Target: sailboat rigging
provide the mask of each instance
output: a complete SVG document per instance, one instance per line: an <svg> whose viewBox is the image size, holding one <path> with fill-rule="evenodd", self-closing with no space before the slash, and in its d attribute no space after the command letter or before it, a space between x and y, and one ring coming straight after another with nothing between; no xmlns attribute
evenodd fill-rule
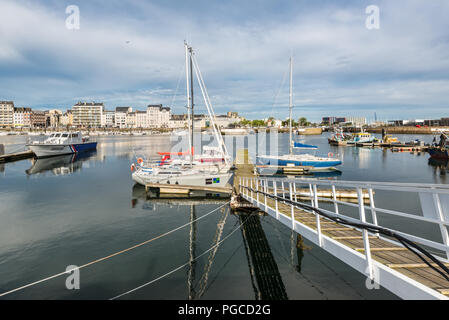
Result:
<svg viewBox="0 0 449 320"><path fill-rule="evenodd" d="M329 157L320 157L310 154L294 154L293 149L317 150L317 146L308 145L296 142L293 141L292 126L293 93L293 58L290 58L290 74L289 97L289 153L284 155L263 155L257 156L257 169L259 173L266 173L264 172L276 173L284 167L301 167L306 168L310 171L319 170L334 170L336 165L337 166L342 163L340 159Z"/></svg>
<svg viewBox="0 0 449 320"><path fill-rule="evenodd" d="M170 152L158 153L165 156L160 162L152 163L141 162L132 175L132 179L136 182L143 185L154 184L163 185L192 186L199 187L203 186L214 187L228 187L233 177L233 172L231 169L231 159L227 151L226 146L216 123L215 114L206 89L202 75L195 57L193 48L184 43L185 47L186 73L186 85L187 103L189 126L189 149L188 153ZM195 154L194 150L194 93L193 89L194 85L193 79L194 73L196 77L205 103L218 147L205 146L201 154ZM185 156L185 158L171 159L172 155Z"/></svg>

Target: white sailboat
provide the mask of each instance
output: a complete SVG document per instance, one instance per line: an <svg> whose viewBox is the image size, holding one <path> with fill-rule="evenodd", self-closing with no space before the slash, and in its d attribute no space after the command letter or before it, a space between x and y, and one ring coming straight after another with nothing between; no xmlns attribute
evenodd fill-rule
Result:
<svg viewBox="0 0 449 320"><path fill-rule="evenodd" d="M314 150L318 147L299 143L294 143L292 136L292 119L293 97L292 75L293 73L293 59L290 57L290 82L289 105L289 153L284 155L263 155L257 156L257 170L261 173L269 172L272 173L282 167L307 167L311 170L326 170L333 169L337 166L342 164L341 160L333 157L321 157L310 154L294 154L292 149L299 149Z"/></svg>
<svg viewBox="0 0 449 320"><path fill-rule="evenodd" d="M215 115L200 71L192 48L185 43L186 66L187 100L189 123L189 152L185 153L158 153L165 157L157 165L141 162L139 166L132 175L132 179L136 182L143 185L170 185L186 187L192 186L197 187L217 187L222 188L230 186L233 175L231 168L231 158L228 153L226 146L216 123ZM218 144L218 147L204 147L201 154L195 155L193 146L194 132L194 115L193 72L195 72L204 100L209 115L215 138ZM171 155L182 155L186 156L185 158L172 160Z"/></svg>

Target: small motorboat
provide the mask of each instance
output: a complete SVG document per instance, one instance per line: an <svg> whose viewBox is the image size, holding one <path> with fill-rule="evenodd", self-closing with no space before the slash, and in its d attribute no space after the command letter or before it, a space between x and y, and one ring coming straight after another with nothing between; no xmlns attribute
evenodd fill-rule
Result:
<svg viewBox="0 0 449 320"><path fill-rule="evenodd" d="M91 142L89 136L83 136L81 132L64 132L60 133L53 133L46 139L42 141L36 140L31 142L26 145L33 151L37 158L42 158L54 156L78 153L96 150L97 142Z"/></svg>

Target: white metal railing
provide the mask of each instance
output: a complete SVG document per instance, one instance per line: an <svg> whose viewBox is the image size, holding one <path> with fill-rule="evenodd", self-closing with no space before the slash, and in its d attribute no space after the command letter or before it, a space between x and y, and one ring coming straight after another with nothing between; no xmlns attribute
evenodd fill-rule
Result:
<svg viewBox="0 0 449 320"><path fill-rule="evenodd" d="M261 178L240 178L240 193L259 204L267 211L268 207L266 193L275 195L274 200L274 209L277 220L281 215L290 220L292 229L295 230L294 204L288 201L284 203L291 206L291 212L279 212L279 202L283 202L282 198L305 204L297 199L297 185L307 186L309 191L310 205L315 208L319 208L323 212L332 216L344 219L350 222L367 224L386 228L418 244L437 250L437 252L432 252L436 258L443 262L449 262L449 234L447 228L449 224L449 185L431 184L367 182L307 179L292 179L284 178L265 177ZM413 222L425 222L438 226L441 234L441 242L415 235L410 232L399 231L379 223L378 214L382 213L389 216L405 218ZM421 208L421 214L415 214L384 208L382 204L375 202L375 190L382 190L394 192L407 192L419 197ZM369 240L370 232L361 229L364 245L365 260L370 278L373 278L371 253ZM357 194L357 202L351 202L337 199L337 187L352 188ZM316 214L316 229L317 243L322 246L322 234L320 220L320 216L312 210L304 210ZM317 186L324 186L333 191L330 198L319 197ZM342 214L344 207L358 208L358 218ZM333 211L320 207L320 200L333 205ZM258 192L254 196L252 188L265 192L265 198L261 200ZM372 234L384 240L400 245L397 241L381 236L377 233ZM367 211L371 214L371 223L367 222ZM367 200L364 196L364 189L368 194ZM258 186L262 184L262 189Z"/></svg>

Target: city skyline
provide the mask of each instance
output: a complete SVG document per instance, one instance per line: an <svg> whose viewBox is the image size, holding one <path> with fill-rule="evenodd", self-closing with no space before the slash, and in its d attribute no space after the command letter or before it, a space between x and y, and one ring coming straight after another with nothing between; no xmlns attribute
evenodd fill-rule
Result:
<svg viewBox="0 0 449 320"><path fill-rule="evenodd" d="M0 11L9 13L0 20L2 40L0 58L0 100L14 100L16 105L36 109L69 109L78 101L96 101L105 103L107 110L119 106L130 106L141 111L150 103L171 107L174 113L185 113L184 38L194 47L213 104L217 112L235 111L249 119L274 118L283 119L288 116L288 59L291 54L294 59L294 119L303 116L316 123L324 116L362 116L372 120L376 111L378 120L439 118L447 116L449 75L448 43L449 35L449 3L435 0L431 5L421 1L409 1L406 6L386 1L346 1L336 4L330 1L295 1L246 3L197 1L188 5L180 1L166 3L127 1L112 1L105 5L101 1L16 2L7 0L0 3ZM380 8L380 28L372 31L366 28L366 7L373 4ZM66 8L74 4L80 9L80 30L66 29ZM198 112L204 111L200 91L196 87Z"/></svg>

